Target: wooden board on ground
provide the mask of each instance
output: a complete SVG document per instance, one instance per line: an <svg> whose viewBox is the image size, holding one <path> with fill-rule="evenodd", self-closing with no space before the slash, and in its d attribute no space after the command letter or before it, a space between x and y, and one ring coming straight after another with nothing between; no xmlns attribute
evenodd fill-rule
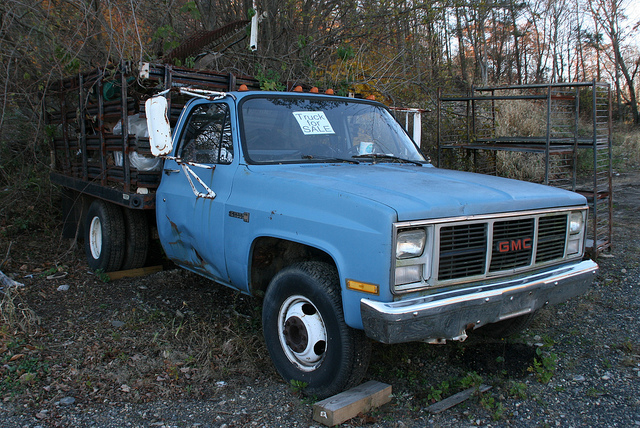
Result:
<svg viewBox="0 0 640 428"><path fill-rule="evenodd" d="M361 413L367 412L373 408L383 405L391 400L392 387L390 385L375 381L370 381L333 396L314 404L313 409L313 419L327 426L334 426L354 417Z"/></svg>
<svg viewBox="0 0 640 428"><path fill-rule="evenodd" d="M107 272L106 274L111 280L115 280L124 278L129 277L136 277L143 276L162 271L164 266L158 264L157 266L153 266L127 270L112 272Z"/></svg>
<svg viewBox="0 0 640 428"><path fill-rule="evenodd" d="M480 385L480 387L478 388L473 387L453 395L432 405L427 408L428 412L436 414L439 413L456 405L461 403L469 398L477 391L481 393L488 391L492 387L487 385Z"/></svg>

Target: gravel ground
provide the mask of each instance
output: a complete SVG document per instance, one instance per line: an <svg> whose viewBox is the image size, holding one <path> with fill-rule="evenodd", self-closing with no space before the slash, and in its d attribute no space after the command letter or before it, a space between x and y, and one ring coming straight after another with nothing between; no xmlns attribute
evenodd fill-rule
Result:
<svg viewBox="0 0 640 428"><path fill-rule="evenodd" d="M25 284L14 297L17 313L37 315L40 324L31 323L29 332L0 324L0 427L300 427L321 426L312 420L312 400L281 380L269 360L260 331L259 301L239 295L179 269L168 270L140 278L105 282L86 271L82 251L63 251L69 244L56 239L56 232L13 236L11 254L2 270ZM389 383L394 389L391 403L346 422L342 426L393 427L458 426L509 427L640 427L640 266L638 255L640 248L640 173L621 175L615 178L615 231L613 251L598 258L601 269L593 288L584 296L561 305L543 310L528 330L518 337L501 341L471 337L465 342L437 346L417 343L389 346L374 343L372 362L365 379ZM493 388L439 414L430 414L427 406L461 390L482 384ZM48 278L57 269L59 278Z"/></svg>

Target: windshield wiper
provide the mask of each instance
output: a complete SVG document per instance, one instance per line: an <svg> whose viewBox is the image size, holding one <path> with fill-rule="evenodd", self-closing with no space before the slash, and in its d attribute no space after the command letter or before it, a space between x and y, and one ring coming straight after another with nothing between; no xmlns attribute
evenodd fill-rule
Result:
<svg viewBox="0 0 640 428"><path fill-rule="evenodd" d="M398 161L404 163L411 163L419 166L423 166L424 164L423 162L414 160L401 158L394 155L388 154L380 154L372 153L368 154L355 155L351 157L356 159L367 158L372 158L374 161L379 159L384 160L389 160Z"/></svg>
<svg viewBox="0 0 640 428"><path fill-rule="evenodd" d="M304 155L303 154L302 159L311 160L335 162L341 162L355 164L359 164L360 162L354 159L347 159L343 158L326 156L310 155Z"/></svg>

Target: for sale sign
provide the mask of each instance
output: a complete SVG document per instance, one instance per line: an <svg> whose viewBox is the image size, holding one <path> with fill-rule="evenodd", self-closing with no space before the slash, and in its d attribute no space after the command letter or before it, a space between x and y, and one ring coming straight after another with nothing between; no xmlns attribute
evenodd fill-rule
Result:
<svg viewBox="0 0 640 428"><path fill-rule="evenodd" d="M306 111L304 112L292 112L298 122L304 135L312 135L335 134L335 133L331 125L323 111L314 111L312 112Z"/></svg>

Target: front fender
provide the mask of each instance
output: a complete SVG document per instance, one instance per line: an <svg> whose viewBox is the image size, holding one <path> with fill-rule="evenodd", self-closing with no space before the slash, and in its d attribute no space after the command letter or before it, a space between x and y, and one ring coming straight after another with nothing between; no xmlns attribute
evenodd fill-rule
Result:
<svg viewBox="0 0 640 428"><path fill-rule="evenodd" d="M389 285L391 259L392 225L396 218L395 211L377 202L321 187L302 187L293 182L275 180L267 174L258 174L246 169L237 173L243 178L236 180L228 205L229 216L225 218L225 247L227 251L227 267L231 283L245 292L249 292L248 285L252 245L259 237L269 237L286 240L315 248L329 255L335 263L339 274L346 323L355 328L363 328L360 313L360 298L367 297L384 300L392 300ZM347 279L379 285L380 296L373 296L345 288Z"/></svg>

